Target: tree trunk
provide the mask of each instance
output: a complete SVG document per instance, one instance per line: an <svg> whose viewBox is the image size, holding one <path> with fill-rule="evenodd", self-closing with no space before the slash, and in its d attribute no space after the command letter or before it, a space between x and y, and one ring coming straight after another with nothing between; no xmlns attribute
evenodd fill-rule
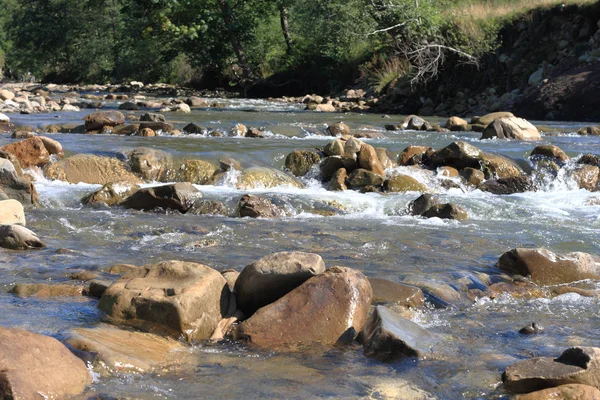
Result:
<svg viewBox="0 0 600 400"><path fill-rule="evenodd" d="M245 52L233 28L234 17L233 13L226 0L216 0L221 10L228 35L232 46L237 57L245 78L250 78L251 75L250 70L248 63L246 59Z"/></svg>
<svg viewBox="0 0 600 400"><path fill-rule="evenodd" d="M288 11L284 4L280 4L279 8L280 14L280 18L282 31L286 42L288 55L292 53L293 49L293 43L290 34L289 30Z"/></svg>

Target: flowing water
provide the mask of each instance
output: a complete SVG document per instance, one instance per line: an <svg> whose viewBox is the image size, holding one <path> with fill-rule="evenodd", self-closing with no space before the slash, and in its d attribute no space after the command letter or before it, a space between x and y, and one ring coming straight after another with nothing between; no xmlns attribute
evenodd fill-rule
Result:
<svg viewBox="0 0 600 400"><path fill-rule="evenodd" d="M545 183L539 192L500 196L469 189L443 189L438 179L401 166L398 170L412 175L436 190L441 200L456 203L468 210L470 218L462 222L406 216L404 209L418 193L390 194L327 191L315 179L304 178L306 189L279 188L248 191L275 199L289 211L289 216L275 219L258 219L147 213L120 209L85 208L79 199L100 186L47 181L41 175L36 182L42 207L27 211L27 225L45 241L48 249L24 252L0 251L0 325L20 327L62 339L73 327L91 327L102 321L96 300L84 298L22 299L7 293L14 284L30 282L64 283L71 272L81 270L99 271L118 262L140 265L173 258L201 262L220 270L232 268L237 270L271 252L295 250L319 253L328 266L342 265L358 269L370 277L451 284L468 277L476 284L480 275L498 273L494 265L501 253L515 247L545 247L557 252L582 251L600 255L600 195L579 189L568 177ZM567 293L552 299L522 300L506 296L445 308L429 306L411 316L415 322L444 338L435 360L407 359L388 364L366 358L358 346L312 349L292 354L259 350L240 344L197 345L189 348L194 364L151 374L97 374L91 391L111 396L142 399L279 398L417 398L421 390L438 399L505 398L500 373L514 361L537 355L555 356L571 345L600 346L600 300ZM293 150L321 148L332 138L321 135L327 124L342 119L354 130L382 132L384 139L364 139L375 147L385 147L396 157L407 145L427 145L439 149L458 139L468 141L484 150L524 160L536 144L516 141L479 140L478 133L385 132L382 125L393 121L377 115L336 115L305 112L297 105L247 100L225 100L226 109L194 110L191 115L166 114L178 127L190 122L225 130L238 123L267 129L267 139L234 137L216 138L199 135L136 137L109 135L53 134L68 154L81 153L117 156L140 145L164 150L183 158L214 160L229 155L246 166L261 165L282 169L286 155ZM572 157L585 153L600 154L600 138L576 136L580 124L553 123L552 127L566 133L543 136L543 144L556 144ZM13 122L38 126L54 123L79 123L87 112L11 116ZM222 186L198 186L206 198L219 200L233 208L244 192L236 189L232 177ZM527 338L515 332L533 320L547 327L545 333ZM322 216L309 211L316 209L329 210L333 207L342 210L336 216ZM0 136L0 145L14 141L6 134Z"/></svg>

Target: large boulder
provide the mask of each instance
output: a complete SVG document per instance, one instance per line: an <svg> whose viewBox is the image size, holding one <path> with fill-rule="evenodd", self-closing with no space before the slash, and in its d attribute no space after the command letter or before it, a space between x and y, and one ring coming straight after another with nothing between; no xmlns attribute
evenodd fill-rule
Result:
<svg viewBox="0 0 600 400"><path fill-rule="evenodd" d="M558 358L548 357L538 357L518 362L508 367L502 376L505 389L513 393L526 393L567 384L582 384L600 388L600 348L592 347L573 347L564 351Z"/></svg>
<svg viewBox="0 0 600 400"><path fill-rule="evenodd" d="M375 173L371 171L364 169L360 168L353 171L350 175L348 179L348 183L353 187L358 188L368 186L379 186L383 185L385 179L384 176Z"/></svg>
<svg viewBox="0 0 600 400"><path fill-rule="evenodd" d="M505 195L517 193L522 193L528 191L535 191L535 186L529 177L525 176L518 176L516 177L497 179L492 179L484 182L477 187L479 190L500 195Z"/></svg>
<svg viewBox="0 0 600 400"><path fill-rule="evenodd" d="M508 158L500 155L494 154L484 153L480 161L481 168L488 177L496 179L517 178L523 175L523 171L515 162Z"/></svg>
<svg viewBox="0 0 600 400"><path fill-rule="evenodd" d="M595 191L598 189L598 185L600 178L600 167L585 164L581 164L576 166L572 172L572 176L573 178L580 188L585 189L591 191Z"/></svg>
<svg viewBox="0 0 600 400"><path fill-rule="evenodd" d="M428 151L433 150L429 147L425 146L408 146L401 152L399 156L397 161L398 165L402 166L411 165L418 164L412 161L418 156L422 156Z"/></svg>
<svg viewBox="0 0 600 400"><path fill-rule="evenodd" d="M398 174L389 178L385 183L384 187L385 191L390 192L407 192L411 191L422 192L427 192L428 190L426 186L414 178L408 175Z"/></svg>
<svg viewBox="0 0 600 400"><path fill-rule="evenodd" d="M212 163L204 160L185 160L179 167L167 173L167 177L176 182L188 182L194 184L203 185L212 183L214 175L220 170L218 165Z"/></svg>
<svg viewBox="0 0 600 400"><path fill-rule="evenodd" d="M298 179L282 171L270 168L262 167L252 167L243 170L237 181L237 188L243 190L262 188L268 189L280 186L290 186L299 188L303 188L304 186Z"/></svg>
<svg viewBox="0 0 600 400"><path fill-rule="evenodd" d="M238 213L240 217L261 218L274 218L282 216L286 213L268 199L262 197L251 195L244 195L240 200L238 206Z"/></svg>
<svg viewBox="0 0 600 400"><path fill-rule="evenodd" d="M498 119L505 118L511 118L515 116L512 113L508 112L493 112L495 113L490 113L485 115L482 117L473 117L471 120L471 124L485 125L486 126L490 124L494 121Z"/></svg>
<svg viewBox="0 0 600 400"><path fill-rule="evenodd" d="M48 164L50 160L50 155L42 139L38 137L32 137L27 139L0 147L0 150L10 153L16 156L23 168L26 168L34 166L42 166Z"/></svg>
<svg viewBox="0 0 600 400"><path fill-rule="evenodd" d="M326 181L330 180L338 170L346 168L344 162L341 156L330 156L321 161L319 167L322 179Z"/></svg>
<svg viewBox="0 0 600 400"><path fill-rule="evenodd" d="M121 277L105 291L97 306L116 322L157 329L175 337L182 335L188 340L201 340L210 338L219 321L228 313L230 292L226 281L219 272L203 264L180 261L165 261L157 264L146 265Z"/></svg>
<svg viewBox="0 0 600 400"><path fill-rule="evenodd" d="M24 400L48 398L61 399L78 395L83 392L86 386L92 383L92 378L84 362L71 353L67 347L54 338L32 333L21 329L0 327L0 399Z"/></svg>
<svg viewBox="0 0 600 400"><path fill-rule="evenodd" d="M517 274L524 276L530 276L532 281L541 285L550 285L567 283L587 279L600 279L600 266L590 254L579 252L569 253L562 255L554 253L546 249L539 248L535 249L515 248L503 254L497 263L497 267L506 272Z"/></svg>
<svg viewBox="0 0 600 400"><path fill-rule="evenodd" d="M139 174L145 181L163 181L166 179L168 171L173 168L173 159L170 154L160 150L142 147L134 149L129 155L129 164L133 172Z"/></svg>
<svg viewBox="0 0 600 400"><path fill-rule="evenodd" d="M373 293L373 296L372 300L374 304L380 304L391 303L405 307L420 308L425 304L425 298L422 290L415 286L391 281L379 278L369 278Z"/></svg>
<svg viewBox="0 0 600 400"><path fill-rule="evenodd" d="M412 215L418 216L422 216L426 218L431 218L435 217L443 219L447 219L464 220L468 219L468 213L461 207L451 203L441 203L435 198L429 194L424 194L410 203L408 207Z"/></svg>
<svg viewBox="0 0 600 400"><path fill-rule="evenodd" d="M157 113L145 113L140 116L140 121L147 122L166 122L166 119L164 115Z"/></svg>
<svg viewBox="0 0 600 400"><path fill-rule="evenodd" d="M36 205L38 196L34 185L22 176L22 171L20 174L12 162L7 159L0 158L0 193L4 194L7 198L17 200L25 205Z"/></svg>
<svg viewBox="0 0 600 400"><path fill-rule="evenodd" d="M119 181L126 181L134 183L141 183L141 179L128 170L123 162L113 158L99 156L88 154L78 154L44 167L44 173L47 178L52 179L66 181L73 184L80 183L99 184L104 185L108 183Z"/></svg>
<svg viewBox="0 0 600 400"><path fill-rule="evenodd" d="M298 252L280 252L266 256L244 268L237 279L235 286L235 291L238 308L247 316L251 316L260 308L276 301L312 277L325 272L325 265L323 259L317 254Z"/></svg>
<svg viewBox="0 0 600 400"><path fill-rule="evenodd" d="M330 344L352 341L356 335L364 326L372 296L372 290L367 279L361 272L345 267L332 267L325 272L310 279L280 299L258 310L254 315L239 326L238 335L247 338L249 342L257 346L274 348L313 343Z"/></svg>
<svg viewBox="0 0 600 400"><path fill-rule="evenodd" d="M539 145L534 148L531 153L529 157L536 158L542 157L555 160L563 163L569 160L569 158L564 151L557 146L553 145Z"/></svg>
<svg viewBox="0 0 600 400"><path fill-rule="evenodd" d="M23 206L19 201L12 199L7 200L0 200L0 225L8 225L17 224L24 225L26 224Z"/></svg>
<svg viewBox="0 0 600 400"><path fill-rule="evenodd" d="M190 183L177 183L141 189L137 191L122 203L126 208L130 208L138 210L153 210L158 208L166 210L176 210L183 213L187 212L192 206L196 200L202 197L202 193Z"/></svg>
<svg viewBox="0 0 600 400"><path fill-rule="evenodd" d="M117 373L144 373L178 364L185 355L185 347L179 342L173 339L147 333L123 330L106 324L102 324L91 329L77 328L72 330L67 341L68 345L77 350L94 354L94 363L99 363Z"/></svg>
<svg viewBox="0 0 600 400"><path fill-rule="evenodd" d="M376 151L373 146L363 143L358 154L358 160L359 167L367 170L379 175L385 175L385 171L383 166L380 161Z"/></svg>
<svg viewBox="0 0 600 400"><path fill-rule="evenodd" d="M347 190L346 182L347 176L346 169L340 167L333 175L328 183L327 190L332 191L343 191Z"/></svg>
<svg viewBox="0 0 600 400"><path fill-rule="evenodd" d="M23 250L39 248L44 248L45 246L33 231L19 225L0 225L0 247L2 247L14 250Z"/></svg>
<svg viewBox="0 0 600 400"><path fill-rule="evenodd" d="M103 203L109 206L118 205L122 203L133 194L139 190L140 186L134 183L128 182L114 182L105 185L96 191L86 196L82 200L82 204L89 205L97 203Z"/></svg>
<svg viewBox="0 0 600 400"><path fill-rule="evenodd" d="M340 136L350 135L351 133L350 127L344 123L340 121L340 122L329 125L326 130L327 134L331 135L332 136Z"/></svg>
<svg viewBox="0 0 600 400"><path fill-rule="evenodd" d="M286 158L285 163L285 167L291 171L293 175L298 177L306 175L313 165L320 163L320 157L318 153L314 151L299 150L295 150L289 154Z"/></svg>
<svg viewBox="0 0 600 400"><path fill-rule="evenodd" d="M600 390L592 386L579 384L566 384L559 386L541 390L526 394L516 396L516 400L592 400L596 400L600 399Z"/></svg>
<svg viewBox="0 0 600 400"><path fill-rule="evenodd" d="M360 336L360 340L363 344L366 355L372 357L385 361L391 361L403 357L414 357L425 358L432 353L433 346L440 340L435 336L415 323L403 317L383 306L377 306L369 318Z"/></svg>
<svg viewBox="0 0 600 400"><path fill-rule="evenodd" d="M534 125L522 118L511 117L507 118L501 118L494 121L486 127L482 135L481 139L502 138L522 140L541 140L541 135Z"/></svg>
<svg viewBox="0 0 600 400"><path fill-rule="evenodd" d="M435 167L446 166L450 166L458 170L469 167L479 169L480 165L480 160L483 158L484 154L482 150L464 141L457 141L435 152L430 160Z"/></svg>
<svg viewBox="0 0 600 400"><path fill-rule="evenodd" d="M125 118L124 114L118 111L102 111L90 114L84 117L85 124L85 128L87 131L100 130L106 126L115 126L120 125L125 123Z"/></svg>
<svg viewBox="0 0 600 400"><path fill-rule="evenodd" d="M326 156L343 156L345 151L344 147L344 143L341 139L337 138L330 142L324 147L323 152Z"/></svg>
<svg viewBox="0 0 600 400"><path fill-rule="evenodd" d="M468 122L463 119L459 117L453 116L455 117L450 117L446 122L444 126L451 131L464 131L468 130Z"/></svg>

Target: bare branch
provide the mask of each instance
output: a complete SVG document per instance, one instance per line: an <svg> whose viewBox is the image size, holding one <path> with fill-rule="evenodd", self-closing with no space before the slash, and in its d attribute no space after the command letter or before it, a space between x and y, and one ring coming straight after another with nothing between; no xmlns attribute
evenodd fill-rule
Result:
<svg viewBox="0 0 600 400"><path fill-rule="evenodd" d="M417 21L415 19L411 19L402 23L397 24L393 26L381 29L376 30L372 32L366 34L365 36L370 36L389 31L406 25L410 22L415 21Z"/></svg>

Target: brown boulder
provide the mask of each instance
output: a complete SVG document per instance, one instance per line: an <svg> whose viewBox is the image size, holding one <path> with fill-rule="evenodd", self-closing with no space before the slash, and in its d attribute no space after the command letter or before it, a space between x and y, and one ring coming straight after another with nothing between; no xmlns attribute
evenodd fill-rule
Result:
<svg viewBox="0 0 600 400"><path fill-rule="evenodd" d="M392 168L396 167L396 165L390 152L390 151L385 148L379 147L375 149L376 153L379 160L384 169Z"/></svg>
<svg viewBox="0 0 600 400"><path fill-rule="evenodd" d="M323 151L326 156L343 156L344 154L344 142L340 139L334 139L334 140L330 142L324 147Z"/></svg>
<svg viewBox="0 0 600 400"><path fill-rule="evenodd" d="M592 400L596 400L600 399L600 390L592 386L579 384L567 384L551 388L516 396L516 400Z"/></svg>
<svg viewBox="0 0 600 400"><path fill-rule="evenodd" d="M467 130L469 129L464 129L469 126L468 122L461 118L454 116L455 117L450 117L446 122L444 126L451 131L462 131Z"/></svg>
<svg viewBox="0 0 600 400"><path fill-rule="evenodd" d="M535 249L516 248L504 253L500 258L496 266L506 272L517 274L524 276L530 276L532 281L541 285L550 285L567 283L587 279L600 279L600 266L595 261L592 256L586 253L579 252L569 253L562 255L556 254L546 249L539 248Z"/></svg>
<svg viewBox="0 0 600 400"><path fill-rule="evenodd" d="M426 153L431 148L426 146L407 146L400 154L398 158L398 165L403 166L409 165L409 161L416 155L422 155Z"/></svg>
<svg viewBox="0 0 600 400"><path fill-rule="evenodd" d="M485 115L482 117L473 117L471 120L471 124L475 124L484 125L486 126L490 124L494 121L498 119L505 118L510 118L515 116L512 113L508 112L493 112L495 113L490 113Z"/></svg>
<svg viewBox="0 0 600 400"><path fill-rule="evenodd" d="M484 153L480 161L481 169L483 170L487 177L497 179L516 178L520 177L523 173L522 169L513 161L506 157L496 154Z"/></svg>
<svg viewBox="0 0 600 400"><path fill-rule="evenodd" d="M176 210L183 213L187 212L192 206L196 200L202 197L202 193L190 183L177 183L141 189L137 191L122 203L126 208L130 208L138 210L153 210L159 208L166 210Z"/></svg>
<svg viewBox="0 0 600 400"><path fill-rule="evenodd" d="M477 187L479 190L500 195L505 195L517 193L522 193L528 191L532 191L536 190L535 186L529 177L525 176L519 176L515 177L489 180L484 182Z"/></svg>
<svg viewBox="0 0 600 400"><path fill-rule="evenodd" d="M340 156L330 156L321 161L319 166L322 178L326 181L330 180L339 169L343 169L345 166L343 161Z"/></svg>
<svg viewBox="0 0 600 400"><path fill-rule="evenodd" d="M428 190L426 186L414 178L408 175L399 174L391 177L386 181L384 187L385 191L390 192L405 192L412 191L423 192L427 192Z"/></svg>
<svg viewBox="0 0 600 400"><path fill-rule="evenodd" d="M103 111L101 112L96 112L88 115L84 118L86 131L100 130L106 126L114 126L121 125L125 123L125 118L124 114L118 111Z"/></svg>
<svg viewBox="0 0 600 400"><path fill-rule="evenodd" d="M108 183L120 181L126 181L134 183L141 183L141 180L131 172L126 169L125 164L115 158L104 157L88 154L79 154L44 167L44 173L47 178L65 181L76 184L81 182L92 184L99 184L104 185Z"/></svg>
<svg viewBox="0 0 600 400"><path fill-rule="evenodd" d="M595 166L584 164L580 164L574 169L572 173L573 178L577 183L580 188L585 189L589 191L596 191L598 188L598 184L600 176L600 168Z"/></svg>
<svg viewBox="0 0 600 400"><path fill-rule="evenodd" d="M318 153L314 151L299 150L295 150L289 154L286 158L285 163L285 167L291 171L293 175L298 177L306 175L310 170L314 164L318 164L320 161L320 157Z"/></svg>
<svg viewBox="0 0 600 400"><path fill-rule="evenodd" d="M344 168L339 168L333 175L331 179L328 184L327 190L332 191L344 191L348 189L346 185L347 173Z"/></svg>
<svg viewBox="0 0 600 400"><path fill-rule="evenodd" d="M16 156L20 163L21 167L26 168L34 166L42 166L49 163L50 159L50 155L42 139L38 137L32 137L27 139L0 147L0 150L10 153Z"/></svg>
<svg viewBox="0 0 600 400"><path fill-rule="evenodd" d="M19 201L12 199L8 199L4 200L0 200L0 225L10 225L15 224L26 225L26 223L23 206Z"/></svg>
<svg viewBox="0 0 600 400"><path fill-rule="evenodd" d="M450 166L459 170L468 167L479 169L480 167L480 161L484 155L483 151L476 147L464 141L457 141L437 151L432 155L431 162L435 167L444 166Z"/></svg>
<svg viewBox="0 0 600 400"><path fill-rule="evenodd" d="M200 340L209 338L219 322L227 313L229 306L230 292L226 281L220 273L202 264L180 261L165 261L160 263L147 265L122 277L109 287L100 300L98 307L115 321L122 323L136 325L140 324L156 328L176 337L183 335L189 340Z"/></svg>
<svg viewBox="0 0 600 400"><path fill-rule="evenodd" d="M336 136L340 135L342 136L346 135L350 135L351 133L350 127L341 121L339 122L328 126L326 130L327 134L331 136ZM335 109L332 110L335 111Z"/></svg>
<svg viewBox="0 0 600 400"><path fill-rule="evenodd" d="M587 136L588 135L596 136L600 135L600 126L589 126L587 127L581 128L578 132L579 135Z"/></svg>
<svg viewBox="0 0 600 400"><path fill-rule="evenodd" d="M363 143L358 154L358 161L359 167L367 170L379 175L385 175L385 172L383 166L379 160L377 153L373 146Z"/></svg>
<svg viewBox="0 0 600 400"><path fill-rule="evenodd" d="M238 308L248 317L261 308L276 301L312 277L325 272L325 265L322 258L316 254L300 252L281 252L268 255L254 263L246 266L242 271L237 279L235 286L235 291Z"/></svg>
<svg viewBox="0 0 600 400"><path fill-rule="evenodd" d="M91 376L83 361L75 356L62 344L54 338L36 334L20 329L0 327L0 398L4 399L25 400L45 398L54 398L61 399L71 396L79 395L92 381Z"/></svg>
<svg viewBox="0 0 600 400"><path fill-rule="evenodd" d="M541 136L535 126L529 122L521 118L511 117L503 118L497 119L487 126L482 135L481 139L502 138L522 140L541 140Z"/></svg>
<svg viewBox="0 0 600 400"><path fill-rule="evenodd" d="M538 156L550 158L561 162L565 162L569 160L569 158L564 151L557 146L553 145L539 145L541 146L536 146L533 150L530 155L531 157Z"/></svg>
<svg viewBox="0 0 600 400"><path fill-rule="evenodd" d="M140 189L140 186L134 183L128 182L114 182L105 185L96 191L86 196L82 199L82 203L86 205L97 203L103 203L109 206L119 205L125 201L129 197Z"/></svg>
<svg viewBox="0 0 600 400"><path fill-rule="evenodd" d="M219 172L219 167L213 163L203 160L185 160L177 170L167 172L167 176L176 182L188 182L194 184L203 185L211 183L216 172Z"/></svg>
<svg viewBox="0 0 600 400"><path fill-rule="evenodd" d="M582 384L600 388L600 348L592 347L573 347L564 351L558 358L546 357L538 357L518 362L508 367L502 376L505 389L510 392L517 393L526 393L567 384Z"/></svg>
<svg viewBox="0 0 600 400"><path fill-rule="evenodd" d="M34 232L20 225L0 225L0 247L2 247L14 250L24 250L45 248L45 245Z"/></svg>
<svg viewBox="0 0 600 400"><path fill-rule="evenodd" d="M273 348L312 343L330 344L351 341L364 326L372 296L372 290L367 279L361 272L345 267L334 267L310 279L280 299L260 309L249 319L243 322L239 327L238 335L247 338L250 343L263 347Z"/></svg>
<svg viewBox="0 0 600 400"><path fill-rule="evenodd" d="M482 183L485 179L485 174L481 171L477 169L471 168L466 168L460 171L460 175L464 178L468 185L469 184L475 186L477 186Z"/></svg>
<svg viewBox="0 0 600 400"><path fill-rule="evenodd" d="M406 307L419 308L423 306L425 302L424 294L421 289L415 286L403 283L399 283L379 278L369 278L373 293L372 303L392 303Z"/></svg>
<svg viewBox="0 0 600 400"><path fill-rule="evenodd" d="M238 207L238 213L240 217L261 218L274 218L283 216L285 213L268 199L262 197L251 195L244 195L240 200Z"/></svg>
<svg viewBox="0 0 600 400"><path fill-rule="evenodd" d="M353 187L378 186L383 185L385 179L384 176L375 173L371 171L364 169L360 168L353 171L350 175L348 179L348 183Z"/></svg>
<svg viewBox="0 0 600 400"><path fill-rule="evenodd" d="M129 164L133 172L140 174L143 180L152 181L165 181L167 178L167 174L173 167L173 160L171 154L165 152L157 149L141 147L133 150L129 155Z"/></svg>
<svg viewBox="0 0 600 400"><path fill-rule="evenodd" d="M83 292L84 288L83 286L67 284L57 284L53 285L49 284L16 284L9 292L20 297L47 297L70 296L81 296Z"/></svg>

